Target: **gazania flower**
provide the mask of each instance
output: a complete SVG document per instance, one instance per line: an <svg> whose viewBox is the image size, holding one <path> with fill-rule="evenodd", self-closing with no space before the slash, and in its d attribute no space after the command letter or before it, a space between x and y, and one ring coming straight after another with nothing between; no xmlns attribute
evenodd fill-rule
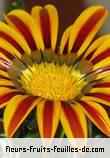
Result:
<svg viewBox="0 0 110 158"><path fill-rule="evenodd" d="M31 112L36 107L37 111L36 113L37 121L41 137L54 137L58 126L59 121L60 121L67 137L87 137L87 127L86 116L103 132L110 137L110 122L109 117L104 107L106 106L110 106L110 35L105 35L94 42L90 45L93 38L103 23L107 15L107 12L105 8L101 6L93 6L85 10L70 27L66 30L61 38L61 43L57 44L58 22L58 16L56 8L52 5L46 5L45 7L37 6L33 7L32 10L31 15L22 10L15 10L10 12L5 18L8 24L8 25L0 21L0 108L6 106L4 113L4 128L8 137L12 137L16 131Z"/></svg>

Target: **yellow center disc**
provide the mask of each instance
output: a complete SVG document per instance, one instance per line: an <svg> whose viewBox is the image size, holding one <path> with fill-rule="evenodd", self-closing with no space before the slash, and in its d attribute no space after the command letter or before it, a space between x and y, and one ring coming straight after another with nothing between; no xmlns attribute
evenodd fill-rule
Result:
<svg viewBox="0 0 110 158"><path fill-rule="evenodd" d="M86 84L86 83L83 79L83 75L78 71L74 69L71 70L71 67L70 67L65 64L61 65L63 66L56 65L53 63L42 63L40 64L34 64L30 69L26 69L22 74L20 77L20 81L19 81L21 84L23 89L29 93L35 96L39 96L47 99L54 100L64 100L62 101L72 100L76 97L80 95L83 88Z"/></svg>

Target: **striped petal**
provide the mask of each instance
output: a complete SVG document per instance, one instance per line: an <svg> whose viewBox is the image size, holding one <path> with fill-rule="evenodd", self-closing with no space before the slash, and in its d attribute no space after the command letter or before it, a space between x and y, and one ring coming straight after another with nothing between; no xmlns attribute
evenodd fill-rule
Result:
<svg viewBox="0 0 110 158"><path fill-rule="evenodd" d="M11 62L9 58L5 56L3 52L6 52L7 53L3 48L1 53L0 51L0 61L2 58L2 60L7 62L11 64Z"/></svg>
<svg viewBox="0 0 110 158"><path fill-rule="evenodd" d="M90 60L96 51L103 43L109 39L110 39L110 34L106 34L106 35L100 37L92 43L84 55L84 59L85 58L88 60Z"/></svg>
<svg viewBox="0 0 110 158"><path fill-rule="evenodd" d="M92 58L91 61L94 66L94 70L95 70L99 68L105 67L110 65L110 39L109 39L106 41L97 49Z"/></svg>
<svg viewBox="0 0 110 158"><path fill-rule="evenodd" d="M3 120L4 122L4 127L6 134L8 137L12 137L16 131L26 118L36 105L38 103L38 99L34 97L30 96L29 97L25 95L26 96L19 95L17 96L16 96L10 100L5 109L4 114Z"/></svg>
<svg viewBox="0 0 110 158"><path fill-rule="evenodd" d="M95 84L94 87L97 88L110 88L110 82L102 82Z"/></svg>
<svg viewBox="0 0 110 158"><path fill-rule="evenodd" d="M41 49L48 48L52 48L54 50L56 46L57 37L58 27L58 14L56 8L52 5L46 5L44 8L40 6L36 6L32 8L32 15L35 20L36 24L36 29L39 35L39 41L40 47Z"/></svg>
<svg viewBox="0 0 110 158"><path fill-rule="evenodd" d="M20 33L31 49L32 51L33 49L33 51L37 49L38 45L38 38L35 23L32 17L26 12L22 10L13 10L15 11L11 11L7 16L6 19L9 25L15 29Z"/></svg>
<svg viewBox="0 0 110 158"><path fill-rule="evenodd" d="M107 67L103 67L99 69L96 70L98 70L97 73L96 79L99 80L106 81L104 82L109 81L110 75L109 77L110 71L110 66L105 66Z"/></svg>
<svg viewBox="0 0 110 158"><path fill-rule="evenodd" d="M1 22L0 23L0 37L7 41L8 42L15 48L17 49L15 50L18 50L20 54L24 54L25 52L30 53L30 50L27 44L20 35L21 34L19 34L7 25L5 23Z"/></svg>
<svg viewBox="0 0 110 158"><path fill-rule="evenodd" d="M91 89L90 92L91 93L98 93L98 92L106 94L110 94L110 87L95 87Z"/></svg>
<svg viewBox="0 0 110 158"><path fill-rule="evenodd" d="M8 73L2 70L0 70L0 79L2 79L9 80L9 76Z"/></svg>
<svg viewBox="0 0 110 158"><path fill-rule="evenodd" d="M7 104L10 100L12 98L17 95L22 94L22 92L12 89L14 88L0 87L0 108L2 108L7 105Z"/></svg>
<svg viewBox="0 0 110 158"><path fill-rule="evenodd" d="M87 9L78 17L73 26L69 42L69 52L77 52L79 56L83 53L90 43L95 35L96 35L97 32L100 28L104 22L107 15L107 12L105 8L101 6L92 6Z"/></svg>
<svg viewBox="0 0 110 158"><path fill-rule="evenodd" d="M9 80L1 79L0 82L0 87L5 87L13 89L15 89L15 87L13 83L14 82L12 82Z"/></svg>
<svg viewBox="0 0 110 158"><path fill-rule="evenodd" d="M94 93L91 93L87 94L87 96L82 97L87 100L95 101L99 103L103 104L107 106L110 106L110 94L109 94L98 92Z"/></svg>
<svg viewBox="0 0 110 158"><path fill-rule="evenodd" d="M83 109L85 113L92 122L103 132L107 135L110 136L110 121L107 113L103 107L97 103L90 101L81 101L79 102L82 107L82 109Z"/></svg>
<svg viewBox="0 0 110 158"><path fill-rule="evenodd" d="M101 75L100 78L98 74L97 80L98 78L99 80L100 81L95 83L90 91L90 93L95 93L100 92L101 93L110 94L110 76L109 71L108 73L106 73L103 75Z"/></svg>
<svg viewBox="0 0 110 158"><path fill-rule="evenodd" d="M37 115L38 125L41 137L47 138L54 137L59 121L60 115L60 103L56 101L52 102L54 101L45 100L41 102L40 102L38 106L37 107Z"/></svg>
<svg viewBox="0 0 110 158"><path fill-rule="evenodd" d="M12 59L13 60L15 56L16 56L20 57L21 55L21 53L13 46L5 39L1 38L0 41L0 57L3 57L4 54L4 58L3 59L7 58L9 62L10 60L10 63Z"/></svg>
<svg viewBox="0 0 110 158"><path fill-rule="evenodd" d="M85 116L82 110L77 103L73 105L71 105L65 102L60 103L62 104L61 111L61 118L60 116L61 123L68 138L83 138L85 137L86 139L87 135L87 125Z"/></svg>
<svg viewBox="0 0 110 158"><path fill-rule="evenodd" d="M65 54L68 54L68 48L69 40L71 33L72 29L72 25L66 29L63 34L61 39L60 48L60 53L63 54L61 53Z"/></svg>

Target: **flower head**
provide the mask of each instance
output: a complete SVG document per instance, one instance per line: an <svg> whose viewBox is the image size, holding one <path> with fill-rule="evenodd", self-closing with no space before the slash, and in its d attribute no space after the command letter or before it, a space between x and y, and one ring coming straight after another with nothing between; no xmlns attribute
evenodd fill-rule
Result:
<svg viewBox="0 0 110 158"><path fill-rule="evenodd" d="M37 108L36 116L41 137L54 137L60 120L67 137L87 137L87 127L86 116L103 132L110 137L110 123L109 116L103 106L110 106L110 35L105 35L99 38L90 45L92 40L102 25L107 15L107 12L105 8L101 6L93 6L85 10L69 28L62 35L60 44L57 43L58 23L58 14L56 8L52 5L46 5L45 7L37 6L33 7L32 10L31 15L22 10L15 10L10 12L5 18L8 24L8 25L0 21L0 108L6 106L4 113L4 128L8 137L12 137L13 135L33 109L33 108Z"/></svg>

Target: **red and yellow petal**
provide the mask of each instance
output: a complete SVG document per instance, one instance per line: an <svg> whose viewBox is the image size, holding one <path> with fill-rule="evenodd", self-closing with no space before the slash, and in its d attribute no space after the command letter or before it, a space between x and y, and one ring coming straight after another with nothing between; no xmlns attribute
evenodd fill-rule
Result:
<svg viewBox="0 0 110 158"><path fill-rule="evenodd" d="M102 68L110 65L110 39L109 39L106 41L97 49L92 58L91 61L94 66L94 70L99 69L97 68Z"/></svg>
<svg viewBox="0 0 110 158"><path fill-rule="evenodd" d="M86 96L83 97L84 99L98 102L99 103L103 104L107 106L110 106L110 94L109 94L98 92L94 93L90 93Z"/></svg>
<svg viewBox="0 0 110 158"><path fill-rule="evenodd" d="M105 66L107 67L103 67L99 69L97 69L97 70L96 74L97 72L96 80L100 80L102 82L110 82L110 75L109 77L110 71L110 66Z"/></svg>
<svg viewBox="0 0 110 158"><path fill-rule="evenodd" d="M8 86L12 88L12 87L15 88L15 86L12 81L4 79L0 79L0 87L4 87Z"/></svg>
<svg viewBox="0 0 110 158"><path fill-rule="evenodd" d="M9 41L5 39L1 38L0 41L0 57L3 57L4 54L4 58L5 58L9 61L11 62L14 58L16 56L21 57L21 53L13 46L11 45L13 44L9 43Z"/></svg>
<svg viewBox="0 0 110 158"><path fill-rule="evenodd" d="M2 79L9 80L9 76L8 73L2 70L0 70L0 79Z"/></svg>
<svg viewBox="0 0 110 158"><path fill-rule="evenodd" d="M87 50L85 54L84 53L84 58L90 60L96 51L103 43L109 39L110 39L110 34L106 34L106 35L100 37L93 42Z"/></svg>
<svg viewBox="0 0 110 158"><path fill-rule="evenodd" d="M68 54L68 48L69 40L71 33L72 29L72 25L66 29L63 34L61 39L60 48L60 53L63 54Z"/></svg>
<svg viewBox="0 0 110 158"><path fill-rule="evenodd" d="M5 109L4 114L3 120L4 122L4 127L6 134L8 137L12 137L16 131L26 118L33 109L37 104L39 101L40 100L36 97L29 96L23 95L25 96L21 95L17 95L19 96L16 96L9 101Z"/></svg>
<svg viewBox="0 0 110 158"><path fill-rule="evenodd" d="M110 88L110 82L104 82L106 81L102 82L101 82L94 85L95 88Z"/></svg>
<svg viewBox="0 0 110 158"><path fill-rule="evenodd" d="M88 100L82 99L84 100L79 102L79 103L84 111L85 113L92 122L103 132L107 135L110 136L110 121L108 115L106 111L102 106L97 103L90 101L86 101Z"/></svg>
<svg viewBox="0 0 110 158"><path fill-rule="evenodd" d="M103 82L100 82L94 85L93 87L90 91L90 93L98 93L98 92L110 95L110 79L108 80L105 79Z"/></svg>
<svg viewBox="0 0 110 158"><path fill-rule="evenodd" d="M95 35L96 35L97 32L100 28L104 22L107 15L107 11L104 7L100 6L92 6L87 9L78 17L73 26L69 42L69 52L77 52L79 56L83 53L90 43Z"/></svg>
<svg viewBox="0 0 110 158"><path fill-rule="evenodd" d="M86 138L87 136L87 125L85 116L82 110L77 103L76 103L72 105L69 104L65 102L60 103L62 104L61 109L61 115L60 120L62 125L64 129L64 131L67 137L70 138Z"/></svg>
<svg viewBox="0 0 110 158"><path fill-rule="evenodd" d="M10 26L17 30L21 35L27 43L29 45L30 49L34 51L35 50L37 49L38 45L38 38L35 23L33 19L26 11L20 10L13 10L15 11L11 11L6 17L6 20Z"/></svg>
<svg viewBox="0 0 110 158"><path fill-rule="evenodd" d="M3 37L3 39L11 44L20 54L24 54L26 51L26 53L30 53L30 51L29 47L25 41L24 39L23 41L23 39L20 34L19 34L10 27L4 23L2 22L0 22L0 34L1 40Z"/></svg>
<svg viewBox="0 0 110 158"><path fill-rule="evenodd" d="M110 87L95 87L91 89L90 92L91 93L98 93L98 92L106 94L110 94Z"/></svg>
<svg viewBox="0 0 110 158"><path fill-rule="evenodd" d="M110 74L109 70L108 72L104 72L97 74L96 78L97 80L101 80L107 82L105 81L110 81L109 78L109 72Z"/></svg>
<svg viewBox="0 0 110 158"><path fill-rule="evenodd" d="M21 92L10 87L11 88L5 87L0 87L0 108L2 108L7 105L7 104L10 100L12 98L17 95L22 94L22 92Z"/></svg>
<svg viewBox="0 0 110 158"><path fill-rule="evenodd" d="M57 38L58 28L58 14L56 8L52 5L49 4L44 7L38 6L33 7L32 10L32 15L35 20L36 24L36 29L39 36L39 41L40 47L43 51L44 47L47 48L52 48L54 50L56 47Z"/></svg>
<svg viewBox="0 0 110 158"><path fill-rule="evenodd" d="M37 109L37 115L38 125L41 137L47 138L51 138L54 137L59 121L60 115L60 102L56 101L43 100L43 101L38 104Z"/></svg>
<svg viewBox="0 0 110 158"><path fill-rule="evenodd" d="M11 60L9 59L10 58L5 55L3 54L8 53L8 51L7 53L4 49L0 49L0 61L2 58L2 61L6 61L6 62L11 64ZM2 52L1 53L1 51L2 51Z"/></svg>

